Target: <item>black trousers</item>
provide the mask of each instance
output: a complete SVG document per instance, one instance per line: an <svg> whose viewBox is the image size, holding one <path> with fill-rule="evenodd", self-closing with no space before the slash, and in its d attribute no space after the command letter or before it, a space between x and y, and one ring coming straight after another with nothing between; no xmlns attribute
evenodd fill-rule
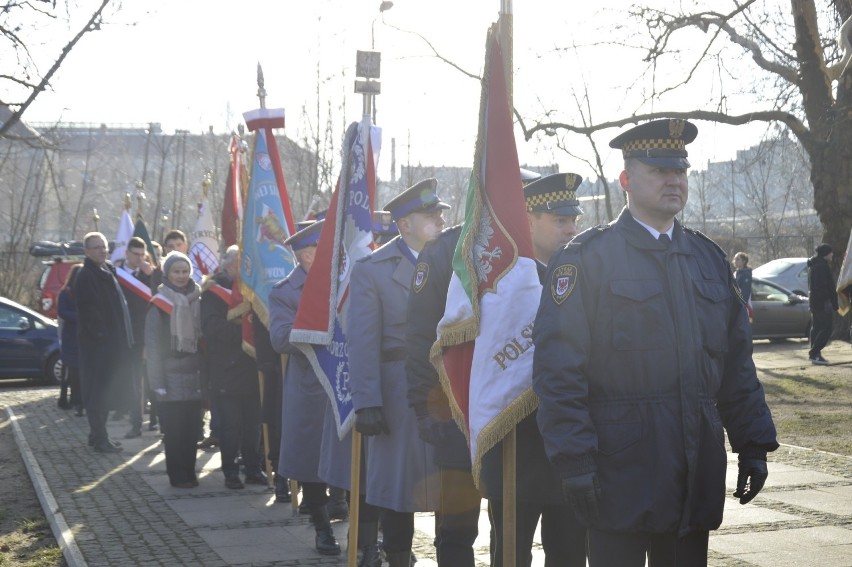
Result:
<svg viewBox="0 0 852 567"><path fill-rule="evenodd" d="M649 567L706 567L708 547L709 531L694 532L681 538L674 534L622 533L606 532L589 528L588 533L589 555L589 567L644 567L647 554Z"/></svg>
<svg viewBox="0 0 852 567"><path fill-rule="evenodd" d="M408 512L400 512L384 508L381 508L380 514L383 537L383 548L390 553L397 553L411 550L412 546L414 531L414 513Z"/></svg>
<svg viewBox="0 0 852 567"><path fill-rule="evenodd" d="M809 358L814 358L821 355L821 350L827 345L831 335L833 324L833 312L830 311L812 312L812 320L810 336L810 345Z"/></svg>
<svg viewBox="0 0 852 567"><path fill-rule="evenodd" d="M440 468L440 509L436 515L436 539L435 543L438 566L443 567L471 567L475 566L473 547L479 532L478 528L481 503L481 495L474 485L470 470L447 468Z"/></svg>
<svg viewBox="0 0 852 567"><path fill-rule="evenodd" d="M214 401L218 412L219 424L219 435L222 469L225 476L235 475L239 473L239 466L236 462L237 457L241 454L247 475L256 474L262 470L261 463L260 438L260 403L258 393L249 394L237 394L217 396Z"/></svg>
<svg viewBox="0 0 852 567"><path fill-rule="evenodd" d="M163 441L165 446L166 466L167 473L172 484L191 482L197 480L195 469L197 452L196 439L196 419L202 402L198 401L160 401L158 407L160 414L159 419L165 427L165 431Z"/></svg>
<svg viewBox="0 0 852 567"><path fill-rule="evenodd" d="M531 566L533 538L540 519L542 544L545 554L545 567L586 567L586 528L578 522L571 508L566 504L547 505L536 503L518 501L516 505L516 558L515 563L517 567L527 567ZM489 513L494 530L495 542L493 549L492 567L503 567L503 500L491 499L489 503ZM560 500L560 496L556 495L553 500Z"/></svg>

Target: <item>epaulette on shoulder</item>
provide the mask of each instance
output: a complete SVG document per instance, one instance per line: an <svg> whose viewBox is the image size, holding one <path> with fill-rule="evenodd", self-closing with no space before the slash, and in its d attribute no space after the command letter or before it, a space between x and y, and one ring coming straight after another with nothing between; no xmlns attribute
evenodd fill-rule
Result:
<svg viewBox="0 0 852 567"><path fill-rule="evenodd" d="M275 283L272 287L274 289L282 287L288 280L289 276L282 279Z"/></svg>
<svg viewBox="0 0 852 567"><path fill-rule="evenodd" d="M688 234L696 236L711 244L713 247L720 255L723 259L727 259L727 255L723 249L714 241L709 237L698 230L689 228L682 226L683 231Z"/></svg>
<svg viewBox="0 0 852 567"><path fill-rule="evenodd" d="M603 224L587 229L574 237L565 247L564 250L569 251L578 251L583 244L602 234L607 230L611 228L611 225L607 224Z"/></svg>

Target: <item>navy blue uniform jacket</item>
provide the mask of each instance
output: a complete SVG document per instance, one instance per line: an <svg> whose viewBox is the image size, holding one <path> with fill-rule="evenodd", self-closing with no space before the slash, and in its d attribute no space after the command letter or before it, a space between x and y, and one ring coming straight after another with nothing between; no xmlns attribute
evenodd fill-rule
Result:
<svg viewBox="0 0 852 567"><path fill-rule="evenodd" d="M538 421L548 456L563 477L596 471L601 488L600 517L593 527L612 531L666 533L716 529L721 524L725 493L726 454L723 425L734 452L764 454L778 447L775 428L752 359L752 339L745 306L739 297L723 252L709 239L676 223L670 248L654 239L625 209L614 223L583 232L556 255L549 264L533 334L535 345L533 387L540 399Z"/></svg>

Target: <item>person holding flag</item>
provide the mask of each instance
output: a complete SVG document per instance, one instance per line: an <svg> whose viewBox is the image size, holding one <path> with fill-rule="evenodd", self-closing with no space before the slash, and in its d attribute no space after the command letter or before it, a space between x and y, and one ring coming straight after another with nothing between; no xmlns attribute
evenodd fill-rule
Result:
<svg viewBox="0 0 852 567"><path fill-rule="evenodd" d="M433 448L418 437L416 415L407 402L407 385L405 373L406 335L405 307L414 276L416 257L426 243L434 239L444 226L443 211L449 208L436 194L437 179L431 178L415 184L390 201L386 206L398 228L399 235L354 265L350 285L351 298L348 317L348 339L351 387L356 430L365 436L366 472L366 503L382 508L383 545L390 567L409 567L414 528L414 512L437 511L439 502L439 476L433 460Z"/></svg>
<svg viewBox="0 0 852 567"><path fill-rule="evenodd" d="M145 320L152 294L152 278L155 268L146 260L146 244L139 236L132 236L127 243L124 258L116 262L116 275L127 304L134 336L134 342L130 352L127 367L129 373L126 404L122 409L128 411L131 427L125 435L127 439L141 437L143 395L144 389L144 342Z"/></svg>
<svg viewBox="0 0 852 567"><path fill-rule="evenodd" d="M341 551L332 529L326 505L328 501L327 486L318 476L324 415L327 397L324 389L313 370L307 357L291 341L291 333L307 276L312 267L323 222L312 224L285 240L284 244L291 247L298 263L284 279L274 285L269 295L269 336L273 348L279 353L288 355L282 392L282 413L281 442L277 472L283 477L302 482L303 503L309 510L316 533L315 542L317 551L322 555L339 555Z"/></svg>
<svg viewBox="0 0 852 567"><path fill-rule="evenodd" d="M577 522L571 507L561 499L561 482L558 472L548 461L536 420L535 411L517 424L516 484L517 488L515 515L516 563L518 567L530 564L534 534L541 518L541 538L546 567L586 567L585 543L586 529ZM576 235L578 218L583 214L575 192L583 178L573 173L559 173L544 177L525 186L524 191L527 213L539 277L543 280L549 259ZM483 456L480 485L484 497L489 500L489 511L496 539L492 552L492 567L503 566L503 446L502 441Z"/></svg>

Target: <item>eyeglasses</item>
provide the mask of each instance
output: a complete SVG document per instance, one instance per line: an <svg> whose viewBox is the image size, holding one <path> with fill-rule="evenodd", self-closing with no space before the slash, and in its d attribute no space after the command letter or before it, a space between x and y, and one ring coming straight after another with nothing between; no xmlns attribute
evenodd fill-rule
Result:
<svg viewBox="0 0 852 567"><path fill-rule="evenodd" d="M89 250L107 250L107 247L103 245L99 245L97 246L87 246L86 249Z"/></svg>
<svg viewBox="0 0 852 567"><path fill-rule="evenodd" d="M128 253L133 255L137 257L144 257L146 253L142 252L138 252L133 250L128 249Z"/></svg>

